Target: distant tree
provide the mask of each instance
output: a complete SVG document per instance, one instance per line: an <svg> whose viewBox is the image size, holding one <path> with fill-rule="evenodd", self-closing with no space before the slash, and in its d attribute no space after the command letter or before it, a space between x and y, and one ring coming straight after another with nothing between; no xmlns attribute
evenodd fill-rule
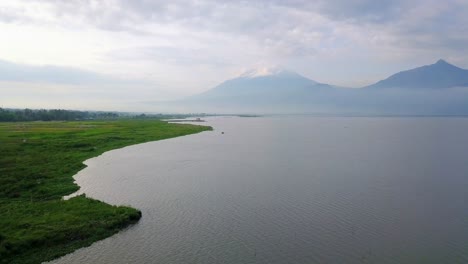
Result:
<svg viewBox="0 0 468 264"><path fill-rule="evenodd" d="M99 112L77 111L58 109L47 110L43 109L38 110L26 109L21 110L17 109L8 109L0 108L0 122L30 121L55 121L53 120L62 121L80 120L95 119L114 119L119 118L119 114L111 112Z"/></svg>

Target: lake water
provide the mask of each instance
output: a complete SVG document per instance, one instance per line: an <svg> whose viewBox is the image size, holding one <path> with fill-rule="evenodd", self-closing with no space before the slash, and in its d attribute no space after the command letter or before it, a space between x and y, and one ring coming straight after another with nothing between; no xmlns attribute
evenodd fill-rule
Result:
<svg viewBox="0 0 468 264"><path fill-rule="evenodd" d="M396 118L272 117L258 118L218 117L209 119L208 125L214 126L215 131L128 147L106 153L87 162L88 167L79 173L75 179L87 195L114 204L125 204L141 209L143 216L139 223L114 236L59 259L57 263L332 263L468 263L468 118Z"/></svg>

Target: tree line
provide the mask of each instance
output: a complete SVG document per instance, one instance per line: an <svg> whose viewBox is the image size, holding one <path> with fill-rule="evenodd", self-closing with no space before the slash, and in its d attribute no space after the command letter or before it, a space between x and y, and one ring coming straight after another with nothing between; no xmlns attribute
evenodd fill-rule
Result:
<svg viewBox="0 0 468 264"><path fill-rule="evenodd" d="M49 110L43 109L38 110L28 109L8 109L0 108L0 122L6 122L29 121L64 121L81 120L104 119L114 119L119 117L119 114L111 112L99 112L79 111L73 110L53 109Z"/></svg>

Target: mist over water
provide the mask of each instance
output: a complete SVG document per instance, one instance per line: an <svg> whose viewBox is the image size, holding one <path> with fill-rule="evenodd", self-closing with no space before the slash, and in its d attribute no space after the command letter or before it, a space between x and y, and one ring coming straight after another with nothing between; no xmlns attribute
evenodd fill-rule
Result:
<svg viewBox="0 0 468 264"><path fill-rule="evenodd" d="M141 209L144 216L139 223L114 236L59 259L54 263L463 263L468 262L468 161L468 118L376 118L292 117L249 118L223 117L209 119L208 125L214 126L214 131L119 149L87 161L88 167L77 175L76 180L86 195L114 204L125 204Z"/></svg>

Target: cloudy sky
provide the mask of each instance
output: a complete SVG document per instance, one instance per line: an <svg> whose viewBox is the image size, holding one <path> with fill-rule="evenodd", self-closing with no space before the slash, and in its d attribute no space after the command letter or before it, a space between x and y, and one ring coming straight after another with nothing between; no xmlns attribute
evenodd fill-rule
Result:
<svg viewBox="0 0 468 264"><path fill-rule="evenodd" d="M170 99L202 92L225 80L236 76L248 69L276 66L295 71L316 81L350 87L358 87L370 84L398 71L432 63L441 58L461 67L468 69L468 0L334 0L210 1L196 0L176 1L140 0L1 0L0 8L0 107L26 107L150 111L151 107L140 102Z"/></svg>

